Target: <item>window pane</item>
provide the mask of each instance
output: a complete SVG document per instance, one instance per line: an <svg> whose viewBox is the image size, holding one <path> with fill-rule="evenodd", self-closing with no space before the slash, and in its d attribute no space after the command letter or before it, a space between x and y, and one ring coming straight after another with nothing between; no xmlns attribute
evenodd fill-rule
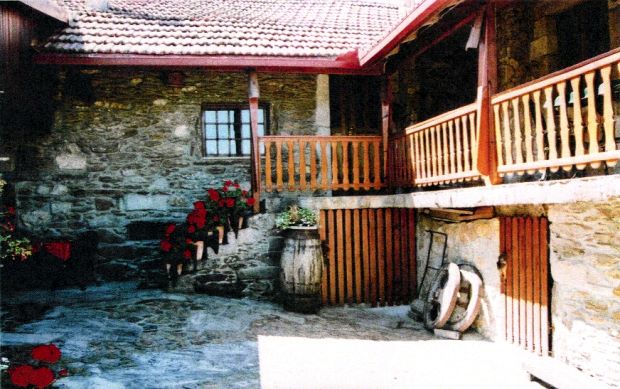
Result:
<svg viewBox="0 0 620 389"><path fill-rule="evenodd" d="M230 122L229 117L229 112L231 111L224 110L220 110L222 111L217 111L217 119L219 123L226 123Z"/></svg>
<svg viewBox="0 0 620 389"><path fill-rule="evenodd" d="M218 141L219 155L229 155L230 152L229 147L229 141L227 140L220 140Z"/></svg>
<svg viewBox="0 0 620 389"><path fill-rule="evenodd" d="M263 109L259 109L258 112L258 121L262 123L264 122L264 111Z"/></svg>
<svg viewBox="0 0 620 389"><path fill-rule="evenodd" d="M217 132L217 137L220 139L225 139L229 138L229 130L230 126L227 124L219 124L217 127L218 131Z"/></svg>
<svg viewBox="0 0 620 389"><path fill-rule="evenodd" d="M263 124L259 124L258 127L258 136L264 136L264 126Z"/></svg>
<svg viewBox="0 0 620 389"><path fill-rule="evenodd" d="M241 111L241 122L244 123L249 123L250 121L250 111L246 109Z"/></svg>
<svg viewBox="0 0 620 389"><path fill-rule="evenodd" d="M207 155L217 155L217 145L215 141L207 141L206 144L206 151Z"/></svg>
<svg viewBox="0 0 620 389"><path fill-rule="evenodd" d="M241 127L241 138L250 138L251 136L250 125L248 124L242 124Z"/></svg>
<svg viewBox="0 0 620 389"><path fill-rule="evenodd" d="M247 155L251 154L251 144L250 140L243 140L241 144L242 148L242 154Z"/></svg>
<svg viewBox="0 0 620 389"><path fill-rule="evenodd" d="M206 122L212 123L216 121L216 111L205 111L204 116L205 123Z"/></svg>
<svg viewBox="0 0 620 389"><path fill-rule="evenodd" d="M208 139L213 139L217 137L216 126L212 124L209 124L205 125L205 137Z"/></svg>
<svg viewBox="0 0 620 389"><path fill-rule="evenodd" d="M231 142L230 140L230 152L232 155L236 155L237 153L237 148L236 143L233 139Z"/></svg>

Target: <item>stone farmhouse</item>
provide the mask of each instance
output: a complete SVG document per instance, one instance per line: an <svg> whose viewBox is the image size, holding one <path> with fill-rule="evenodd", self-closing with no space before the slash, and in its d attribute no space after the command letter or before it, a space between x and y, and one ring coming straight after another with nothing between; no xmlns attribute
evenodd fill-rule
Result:
<svg viewBox="0 0 620 389"><path fill-rule="evenodd" d="M204 198L207 189L234 179L254 194L257 206L248 228L228 236L228 242L180 285L188 290L272 299L276 293L282 237L274 227L274 214L294 203L317 210L326 251L322 301L327 305L366 303L377 305L410 304L420 283L428 257L437 250L436 236L446 236L445 261L465 260L477 266L484 281L483 305L474 327L488 338L509 343L613 387L620 383L620 5L616 0L516 1L440 0L213 0L51 0L0 3L1 120L0 171L9 183L5 201L16 205L20 228L39 239L74 238L87 232L96 236L95 272L106 281L142 277L149 286L161 268L157 244L165 224L183 219L195 200Z"/></svg>

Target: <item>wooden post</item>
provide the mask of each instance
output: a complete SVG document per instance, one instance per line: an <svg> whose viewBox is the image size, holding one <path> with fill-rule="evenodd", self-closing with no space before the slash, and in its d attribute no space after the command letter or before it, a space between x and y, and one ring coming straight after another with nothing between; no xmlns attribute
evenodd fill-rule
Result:
<svg viewBox="0 0 620 389"><path fill-rule="evenodd" d="M248 95L250 110L250 120L252 141L251 158L251 170L253 194L255 201L254 208L254 212L260 212L260 194L261 190L260 185L261 181L260 174L260 155L258 135L258 114L259 86L256 72L252 70L248 72Z"/></svg>
<svg viewBox="0 0 620 389"><path fill-rule="evenodd" d="M388 180L388 149L389 129L391 114L392 90L389 76L385 76L382 80L381 97L382 132L383 142L383 172L386 182L386 186L390 187L391 183Z"/></svg>
<svg viewBox="0 0 620 389"><path fill-rule="evenodd" d="M500 179L497 170L497 157L496 153L494 123L493 112L491 108L491 96L496 92L497 82L496 34L495 33L495 5L491 1L486 7L485 13L484 30L484 39L480 42L479 49L478 74L478 86L477 101L479 105L478 110L478 146L477 167L482 176L487 176L486 183L491 185L499 183Z"/></svg>

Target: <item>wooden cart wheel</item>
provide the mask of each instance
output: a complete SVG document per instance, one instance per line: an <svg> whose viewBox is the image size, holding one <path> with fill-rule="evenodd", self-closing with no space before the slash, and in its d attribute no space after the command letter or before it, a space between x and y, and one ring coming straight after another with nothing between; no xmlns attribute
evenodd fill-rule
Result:
<svg viewBox="0 0 620 389"><path fill-rule="evenodd" d="M437 275L433 281L427 298L425 302L423 316L425 329L432 330L436 328L440 328L446 324L455 306L460 285L460 272L458 267L455 263L450 263L445 265L438 271Z"/></svg>
<svg viewBox="0 0 620 389"><path fill-rule="evenodd" d="M461 277L460 288L460 295L457 299L457 305L448 321L442 328L448 330L463 332L467 330L474 322L479 312L481 303L482 281L476 273L461 268L460 273ZM465 303L463 307L463 302Z"/></svg>

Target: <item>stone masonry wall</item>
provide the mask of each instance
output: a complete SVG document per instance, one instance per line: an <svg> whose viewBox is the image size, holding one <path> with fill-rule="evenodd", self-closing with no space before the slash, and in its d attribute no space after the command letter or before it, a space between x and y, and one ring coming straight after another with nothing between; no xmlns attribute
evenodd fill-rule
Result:
<svg viewBox="0 0 620 389"><path fill-rule="evenodd" d="M548 215L550 222L550 255L551 271L554 282L552 298L553 342L554 356L590 374L598 377L610 385L619 385L620 379L620 198L603 203L591 203L587 202L549 206Z"/></svg>
<svg viewBox="0 0 620 389"><path fill-rule="evenodd" d="M247 102L247 76L242 73L187 72L183 88L166 85L160 72L135 69L83 69L60 72L55 103L57 107L54 126L48 134L32 136L27 144L21 146L27 154L15 173L16 195L21 226L36 236L46 238L55 236L74 237L84 231L96 231L100 240L97 269L107 277L115 279L134 276L141 262L153 259L157 252L157 242L152 240L129 240L127 225L137 221L182 221L196 199L204 198L206 188L220 186L225 179L238 179L244 188L249 188L250 174L250 158L202 158L200 121L201 103ZM317 75L268 75L260 74L261 102L270 105L270 134L315 134L318 130L315 120Z"/></svg>

